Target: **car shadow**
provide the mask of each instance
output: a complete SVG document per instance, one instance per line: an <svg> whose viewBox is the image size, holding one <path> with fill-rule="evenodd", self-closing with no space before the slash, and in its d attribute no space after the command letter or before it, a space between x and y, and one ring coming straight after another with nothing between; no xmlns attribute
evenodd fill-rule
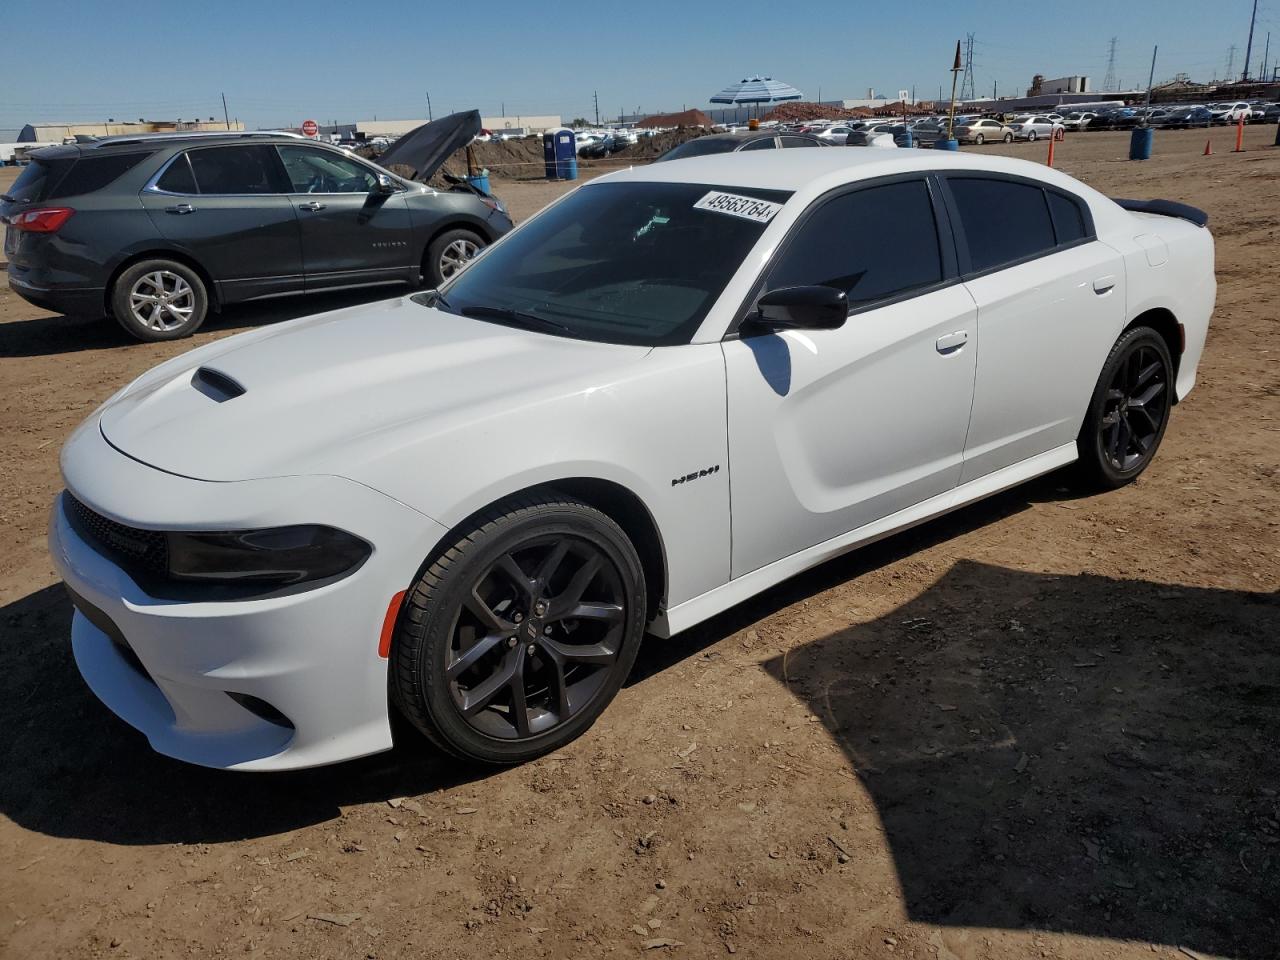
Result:
<svg viewBox="0 0 1280 960"><path fill-rule="evenodd" d="M126 333L118 323L109 317L89 318L46 314L0 324L0 358L22 358L68 354L82 351L131 347L143 349L147 347ZM300 317L386 299L412 292L410 287L403 285L388 285L363 289L299 296L289 296L231 305L218 312L211 312L191 343L195 347L203 334L239 332ZM30 307L31 313L41 313L38 308Z"/></svg>
<svg viewBox="0 0 1280 960"><path fill-rule="evenodd" d="M109 713L80 680L69 646L71 608L61 585L53 585L0 608L6 641L0 648L0 728L10 733L0 748L0 813L28 829L50 835L121 844L212 842L281 833L336 817L343 806L425 793L483 779L495 769L461 763L436 752L416 732L401 723L396 731L398 748L381 755L317 770L259 776L203 769L155 754L141 735ZM644 646L629 683L638 682L780 608L933 543L1008 516L1039 500L1075 496L1059 473L829 563L789 581L669 641L652 639Z"/></svg>
<svg viewBox="0 0 1280 960"><path fill-rule="evenodd" d="M1280 936L1280 750L1280 596L1085 575L1053 576L962 561L917 598L878 620L841 629L768 662L765 668L823 722L848 758L880 815L910 920L939 925L1062 932L1167 945L1244 958L1274 957Z"/></svg>

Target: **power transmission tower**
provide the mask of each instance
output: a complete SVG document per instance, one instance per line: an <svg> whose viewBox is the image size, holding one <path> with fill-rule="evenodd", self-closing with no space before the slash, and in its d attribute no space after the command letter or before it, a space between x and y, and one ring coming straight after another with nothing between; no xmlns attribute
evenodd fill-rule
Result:
<svg viewBox="0 0 1280 960"><path fill-rule="evenodd" d="M1249 78L1249 72L1254 31L1256 23L1257 5L1257 0L1254 0L1246 49L1244 68L1241 79L1246 80Z"/></svg>
<svg viewBox="0 0 1280 960"><path fill-rule="evenodd" d="M1237 48L1236 44L1232 44L1229 49L1224 82L1231 82L1234 78L1234 60Z"/></svg>
<svg viewBox="0 0 1280 960"><path fill-rule="evenodd" d="M595 115L596 126L599 127L600 123L598 97L598 92L593 91L593 96Z"/></svg>
<svg viewBox="0 0 1280 960"><path fill-rule="evenodd" d="M960 90L959 99L963 101L976 99L973 74L973 61L974 33L967 33L964 56L964 71Z"/></svg>
<svg viewBox="0 0 1280 960"><path fill-rule="evenodd" d="M1102 89L1108 92L1118 89L1115 68L1117 37L1112 37L1109 42L1109 52L1107 68Z"/></svg>

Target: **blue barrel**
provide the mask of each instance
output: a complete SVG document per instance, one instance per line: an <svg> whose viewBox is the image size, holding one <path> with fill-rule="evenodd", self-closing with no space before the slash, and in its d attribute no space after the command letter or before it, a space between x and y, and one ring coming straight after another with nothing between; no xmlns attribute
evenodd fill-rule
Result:
<svg viewBox="0 0 1280 960"><path fill-rule="evenodd" d="M1146 160L1151 158L1154 132L1151 127L1139 126L1132 129L1128 159L1133 160Z"/></svg>
<svg viewBox="0 0 1280 960"><path fill-rule="evenodd" d="M914 144L912 132L908 126L904 132L897 140L897 145L901 148L912 148Z"/></svg>
<svg viewBox="0 0 1280 960"><path fill-rule="evenodd" d="M467 176L466 179L470 185L478 189L483 193L487 195L491 194L489 177L487 172L479 174Z"/></svg>
<svg viewBox="0 0 1280 960"><path fill-rule="evenodd" d="M958 151L958 140L954 139L938 139L934 144L935 149L954 151Z"/></svg>

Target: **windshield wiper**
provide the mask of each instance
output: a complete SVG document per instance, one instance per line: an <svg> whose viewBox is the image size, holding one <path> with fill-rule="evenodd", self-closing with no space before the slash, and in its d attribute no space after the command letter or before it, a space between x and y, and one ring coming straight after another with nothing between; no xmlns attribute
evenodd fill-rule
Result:
<svg viewBox="0 0 1280 960"><path fill-rule="evenodd" d="M459 312L464 316L478 318L491 318L508 322L530 329L552 330L563 332L571 331L568 326L543 317L509 308L484 305L463 307Z"/></svg>

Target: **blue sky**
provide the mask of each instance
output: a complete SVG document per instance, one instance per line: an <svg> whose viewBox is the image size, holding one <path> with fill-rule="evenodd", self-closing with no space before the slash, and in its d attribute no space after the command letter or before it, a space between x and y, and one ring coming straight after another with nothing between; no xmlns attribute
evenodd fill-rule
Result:
<svg viewBox="0 0 1280 960"><path fill-rule="evenodd" d="M220 117L223 91L233 114L251 127L425 115L428 90L435 114L473 107L489 114L548 113L594 117L593 91L598 91L601 118L631 112L707 105L707 97L728 83L758 71L794 84L810 98L864 97L868 86L890 95L914 86L921 97L932 97L951 80L948 71L956 40L975 33L975 74L978 93L1021 91L1037 71L1049 77L1085 73L1102 82L1110 37L1117 36L1117 76L1127 87L1145 83L1153 44L1160 44L1156 80L1184 71L1201 80L1225 73L1230 45L1236 44L1236 73L1242 68L1252 0L1202 0L1034 2L901 2L872 5L826 0L738 0L723 5L671 0L430 3L267 0L70 2L66 0L15 0L7 5L2 25L11 53L0 93L0 130L39 120ZM1280 0L1260 0L1252 64L1257 73L1268 28L1272 33L1271 62L1280 58Z"/></svg>

